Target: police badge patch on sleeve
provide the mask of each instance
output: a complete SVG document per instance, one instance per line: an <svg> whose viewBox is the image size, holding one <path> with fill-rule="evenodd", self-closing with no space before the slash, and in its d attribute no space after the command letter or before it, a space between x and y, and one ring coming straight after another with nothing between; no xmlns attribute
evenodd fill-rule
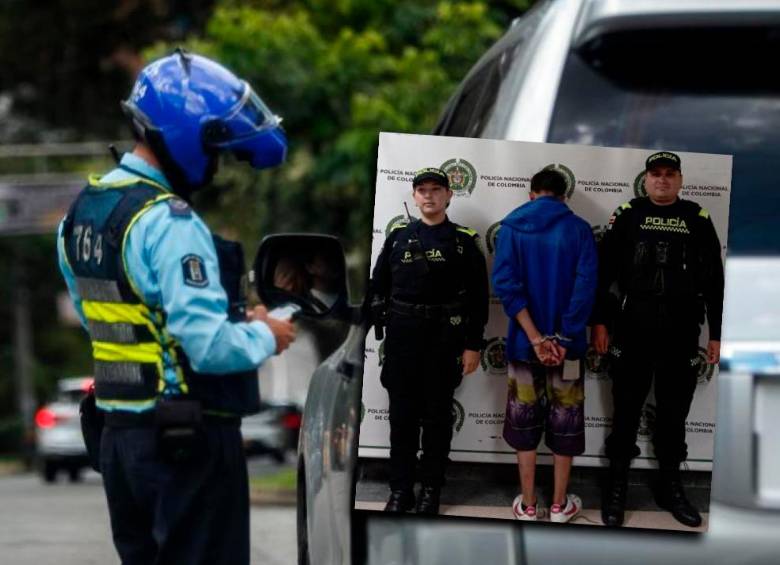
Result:
<svg viewBox="0 0 780 565"><path fill-rule="evenodd" d="M184 283L189 286L201 288L208 286L208 280L204 262L200 256L193 254L188 254L181 259L181 262L183 271Z"/></svg>

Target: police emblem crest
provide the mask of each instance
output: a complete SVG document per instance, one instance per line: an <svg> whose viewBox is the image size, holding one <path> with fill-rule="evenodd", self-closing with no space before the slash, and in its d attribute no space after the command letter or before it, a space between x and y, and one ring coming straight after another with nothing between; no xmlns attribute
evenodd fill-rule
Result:
<svg viewBox="0 0 780 565"><path fill-rule="evenodd" d="M182 257L181 261L183 273L184 283L189 286L201 288L208 286L208 276L203 259L199 256L194 254L189 254Z"/></svg>
<svg viewBox="0 0 780 565"><path fill-rule="evenodd" d="M453 398L453 402L451 411L453 419L453 429L454 433L458 433L463 426L465 418L465 412L464 408L461 403L457 400Z"/></svg>
<svg viewBox="0 0 780 565"><path fill-rule="evenodd" d="M561 174L565 178L567 189L564 197L568 200L572 195L576 186L576 178L572 170L563 164L557 163L553 163L546 166L543 170L553 170Z"/></svg>
<svg viewBox="0 0 780 565"><path fill-rule="evenodd" d="M647 195L644 182L645 180L646 171L642 170L635 178L633 184L634 193L637 198L646 197Z"/></svg>
<svg viewBox="0 0 780 565"><path fill-rule="evenodd" d="M490 374L497 375L505 375L507 372L507 365L505 353L506 351L506 339L502 337L496 337L487 341L487 343L482 353L481 360L481 364L484 370Z"/></svg>
<svg viewBox="0 0 780 565"><path fill-rule="evenodd" d="M488 250L490 254L494 254L496 249L497 243L497 238L501 225L501 221L492 224L488 229L486 235L486 243Z"/></svg>
<svg viewBox="0 0 780 565"><path fill-rule="evenodd" d="M448 176L450 183L450 188L456 196L470 196L474 189L476 184L477 174L475 169L472 164L465 160L460 158L456 158L445 161L440 167Z"/></svg>

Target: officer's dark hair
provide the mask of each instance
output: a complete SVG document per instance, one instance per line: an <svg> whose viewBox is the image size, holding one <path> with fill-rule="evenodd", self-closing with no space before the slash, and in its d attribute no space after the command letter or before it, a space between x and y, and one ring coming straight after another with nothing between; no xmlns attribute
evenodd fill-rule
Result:
<svg viewBox="0 0 780 565"><path fill-rule="evenodd" d="M536 173L531 180L531 192L538 193L544 191L551 192L557 197L561 197L566 193L567 189L566 181L562 174L553 169L545 169Z"/></svg>

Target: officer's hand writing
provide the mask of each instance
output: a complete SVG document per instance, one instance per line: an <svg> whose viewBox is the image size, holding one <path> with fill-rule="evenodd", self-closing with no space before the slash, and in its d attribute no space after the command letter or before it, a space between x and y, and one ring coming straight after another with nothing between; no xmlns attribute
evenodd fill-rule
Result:
<svg viewBox="0 0 780 565"><path fill-rule="evenodd" d="M295 328L292 322L288 320L278 320L268 316L265 322L273 333L276 343L276 354L280 353L289 347L290 343L294 341L296 332Z"/></svg>
<svg viewBox="0 0 780 565"><path fill-rule="evenodd" d="M707 362L710 364L718 364L720 359L720 341L710 340L707 347Z"/></svg>
<svg viewBox="0 0 780 565"><path fill-rule="evenodd" d="M606 325L600 324L593 325L591 336L591 341L594 348L599 355L603 355L607 353L609 346L609 334Z"/></svg>
<svg viewBox="0 0 780 565"><path fill-rule="evenodd" d="M466 349L462 353L463 367L463 374L465 375L469 374L473 372L477 369L479 363L480 357L480 353L477 351Z"/></svg>
<svg viewBox="0 0 780 565"><path fill-rule="evenodd" d="M261 305L258 305L247 311L246 315L247 317L247 321L261 321L265 322L268 318L268 311L266 307Z"/></svg>

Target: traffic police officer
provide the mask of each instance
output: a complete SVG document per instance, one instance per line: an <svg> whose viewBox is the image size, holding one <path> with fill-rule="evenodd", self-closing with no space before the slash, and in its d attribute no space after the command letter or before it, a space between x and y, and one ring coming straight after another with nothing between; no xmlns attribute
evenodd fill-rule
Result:
<svg viewBox="0 0 780 565"><path fill-rule="evenodd" d="M286 348L295 335L291 322L270 319L259 306L247 315L241 304L240 280L243 273L243 254L239 245L215 237L188 204L191 193L211 181L219 151L231 151L258 169L276 166L286 158L286 139L278 121L247 83L209 59L179 50L143 68L123 109L131 121L137 143L132 153L125 154L116 168L104 176L91 178L60 225L58 243L60 266L72 298L93 345L96 403L105 420L99 455L115 545L123 564L232 564L249 562L248 481L240 431L240 416L259 410L257 367L271 355Z"/></svg>
<svg viewBox="0 0 780 565"><path fill-rule="evenodd" d="M631 459L640 453L636 443L637 430L645 399L654 380L657 411L653 442L660 469L657 492L657 502L683 524L694 527L701 524L700 514L687 499L680 481L679 466L686 459L685 422L695 391L699 366L698 339L705 312L709 328L708 363L718 363L724 280L720 244L708 212L697 204L678 198L682 185L681 163L678 154L662 151L650 155L646 161L645 186L648 196L634 199L620 206L610 219L610 225L601 243L597 301L593 319L593 344L599 354L609 351L614 405L612 431L606 442L606 454L610 461L610 474L602 506L604 524L617 526L623 523L627 484L627 474ZM619 306L611 299L610 287L616 281L622 298ZM615 318L611 345L607 327L610 318Z"/></svg>
<svg viewBox="0 0 780 565"><path fill-rule="evenodd" d="M451 222L445 214L452 195L448 177L441 169L427 168L418 172L413 180L413 197L423 219L393 225L376 263L371 283L372 301L377 326L386 318L387 334L384 346L385 358L380 380L389 393L391 495L385 511L403 512L414 508L415 500L413 489L420 433L422 427L422 455L420 465L421 492L416 508L418 513L436 514L452 435L453 418L452 413L453 394L463 375L473 372L479 363L484 325L487 321L488 296L486 264L475 231Z"/></svg>

